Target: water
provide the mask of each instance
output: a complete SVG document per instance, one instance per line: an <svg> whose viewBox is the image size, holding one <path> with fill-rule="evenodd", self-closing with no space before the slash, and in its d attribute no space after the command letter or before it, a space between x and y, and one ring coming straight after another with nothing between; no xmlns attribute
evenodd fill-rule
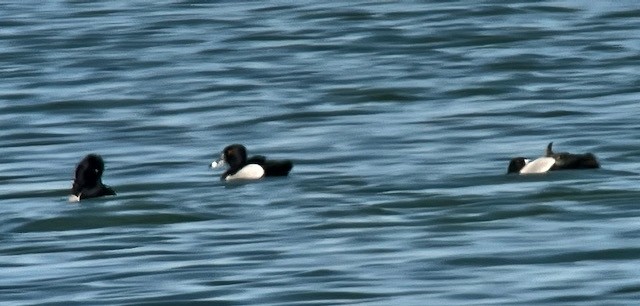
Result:
<svg viewBox="0 0 640 306"><path fill-rule="evenodd" d="M285 1L209 2L189 1L56 1L40 2L6 1L0 4L0 209L0 299L3 305L56 304L86 304L327 305L476 305L505 304L552 305L630 305L640 298L637 264L640 258L639 156L640 8L635 1L480 1L350 2ZM207 166L226 144L245 143L251 153L295 160L291 177L244 184L225 184ZM538 157L551 140L557 151L594 152L604 169L522 177L504 175L509 158L516 156ZM74 166L86 153L99 152L107 163L104 179L119 195L72 204L67 202Z"/></svg>

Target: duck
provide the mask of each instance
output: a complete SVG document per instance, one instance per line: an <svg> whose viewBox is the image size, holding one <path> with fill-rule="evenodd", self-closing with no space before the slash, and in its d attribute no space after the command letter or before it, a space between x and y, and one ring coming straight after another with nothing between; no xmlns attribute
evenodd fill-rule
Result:
<svg viewBox="0 0 640 306"><path fill-rule="evenodd" d="M221 181L244 180L256 180L264 177L281 176L287 176L293 167L293 163L289 160L271 160L261 155L257 155L247 159L247 150L245 146L241 144L232 144L225 147L222 151L220 158L214 161L210 164L210 168L214 169L228 165L227 169L220 177Z"/></svg>
<svg viewBox="0 0 640 306"><path fill-rule="evenodd" d="M601 167L594 154L590 153L576 154L566 152L554 153L552 147L554 142L549 142L545 151L545 155L532 161L524 157L516 157L511 159L509 164L507 173L518 173L522 174L539 173L544 173L549 171L583 169L596 169Z"/></svg>
<svg viewBox="0 0 640 306"><path fill-rule="evenodd" d="M113 189L102 182L102 176L104 172L104 162L101 156L97 154L87 154L78 164L75 171L75 175L71 191L70 201L75 202L85 199L116 195L116 193Z"/></svg>

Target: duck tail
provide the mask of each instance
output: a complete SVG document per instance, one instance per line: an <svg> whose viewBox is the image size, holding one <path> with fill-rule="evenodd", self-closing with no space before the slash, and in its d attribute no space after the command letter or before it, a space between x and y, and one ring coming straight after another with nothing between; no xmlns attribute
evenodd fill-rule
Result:
<svg viewBox="0 0 640 306"><path fill-rule="evenodd" d="M551 157L549 156L553 155L552 147L553 143L553 142L550 142L547 147L545 153L546 157Z"/></svg>

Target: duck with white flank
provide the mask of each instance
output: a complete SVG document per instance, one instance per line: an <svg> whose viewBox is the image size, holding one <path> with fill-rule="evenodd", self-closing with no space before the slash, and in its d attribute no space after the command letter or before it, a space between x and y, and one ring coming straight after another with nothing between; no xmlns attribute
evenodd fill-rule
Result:
<svg viewBox="0 0 640 306"><path fill-rule="evenodd" d="M247 159L247 150L242 144L232 144L223 149L220 159L212 162L210 168L217 168L228 164L228 168L221 176L221 180L229 181L230 180L253 180L260 179L266 176L287 176L293 167L293 163L289 160L268 160L265 156L257 155Z"/></svg>
<svg viewBox="0 0 640 306"><path fill-rule="evenodd" d="M545 156L531 161L523 157L518 157L511 159L508 169L508 173L518 173L522 174L539 173L544 173L550 171L580 169L595 169L601 167L594 154L590 153L578 154L574 154L566 152L554 153L552 149L553 141L547 145Z"/></svg>

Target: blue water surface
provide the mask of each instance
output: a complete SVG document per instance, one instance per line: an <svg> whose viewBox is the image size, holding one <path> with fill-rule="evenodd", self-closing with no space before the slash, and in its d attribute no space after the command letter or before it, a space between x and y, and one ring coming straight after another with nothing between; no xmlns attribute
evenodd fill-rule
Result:
<svg viewBox="0 0 640 306"><path fill-rule="evenodd" d="M640 163L640 6L634 1L344 1L57 1L4 1L0 6L0 296L3 305L137 305L141 304L284 305L633 305L640 297L637 263L640 259L640 208L638 204ZM237 184L224 183L208 165L230 143L244 143L251 153L294 160L291 176ZM516 156L539 157L552 140L556 151L594 152L603 169L525 176L505 175L508 160ZM119 195L73 203L67 201L76 164L87 153L100 153L107 163L104 179Z"/></svg>

